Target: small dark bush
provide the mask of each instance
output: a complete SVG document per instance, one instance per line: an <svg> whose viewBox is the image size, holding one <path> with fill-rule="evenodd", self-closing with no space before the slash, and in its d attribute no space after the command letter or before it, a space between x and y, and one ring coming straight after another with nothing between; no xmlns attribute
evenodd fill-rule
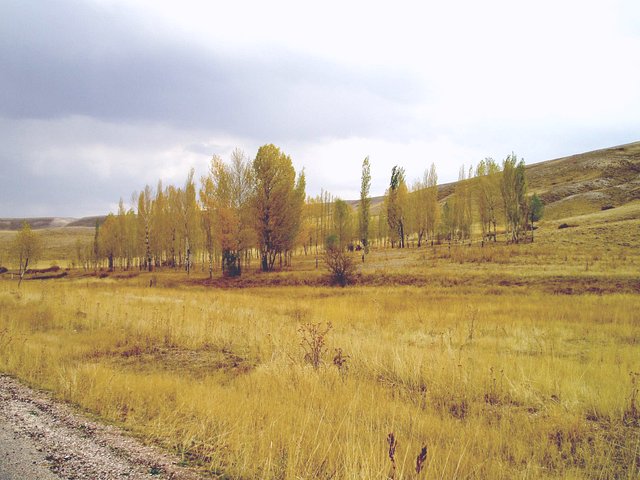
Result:
<svg viewBox="0 0 640 480"><path fill-rule="evenodd" d="M602 212L603 211L608 210L615 208L613 205L605 205L601 207Z"/></svg>
<svg viewBox="0 0 640 480"><path fill-rule="evenodd" d="M0 267L0 274L3 274L7 272L8 270L8 269L4 267Z"/></svg>
<svg viewBox="0 0 640 480"><path fill-rule="evenodd" d="M223 253L223 273L225 277L235 277L240 276L241 272L239 258L237 254L229 250L225 250Z"/></svg>
<svg viewBox="0 0 640 480"><path fill-rule="evenodd" d="M325 263L331 275L331 283L344 286L352 282L355 272L356 267L352 257L349 253L336 246L329 246L325 252L324 257Z"/></svg>
<svg viewBox="0 0 640 480"><path fill-rule="evenodd" d="M558 228L561 229L568 228L571 226L566 223L561 223L563 224L560 224Z"/></svg>

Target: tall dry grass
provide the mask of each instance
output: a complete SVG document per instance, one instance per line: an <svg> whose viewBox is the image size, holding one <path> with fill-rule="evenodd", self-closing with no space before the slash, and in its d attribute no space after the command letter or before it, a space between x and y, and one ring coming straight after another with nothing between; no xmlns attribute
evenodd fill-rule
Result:
<svg viewBox="0 0 640 480"><path fill-rule="evenodd" d="M416 457L426 444L429 450L418 478L635 478L639 475L640 435L631 407L634 372L639 372L640 297L632 294L590 295L551 295L535 286L517 289L474 283L464 288L436 285L428 287L402 286L332 288L282 287L225 290L197 288L148 288L146 280L121 281L87 279L50 283L25 283L19 293L12 282L0 281L0 369L22 379L151 441L178 452L185 459L222 478L384 478L392 474L387 437L392 432L397 440L395 478L415 478ZM332 322L321 367L316 370L306 359L299 332L302 324ZM338 348L348 363L348 369L339 369L331 360Z"/></svg>

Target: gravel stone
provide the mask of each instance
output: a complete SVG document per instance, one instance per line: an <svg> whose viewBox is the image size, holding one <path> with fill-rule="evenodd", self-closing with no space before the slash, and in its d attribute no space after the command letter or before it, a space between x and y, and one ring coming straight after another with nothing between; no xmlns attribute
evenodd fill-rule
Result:
<svg viewBox="0 0 640 480"><path fill-rule="evenodd" d="M64 479L85 480L157 479L192 480L204 478L194 470L180 465L177 457L166 454L157 448L144 445L139 441L130 437L119 428L100 424L72 410L69 406L55 402L47 395L29 388L8 376L0 374L0 480L26 480L31 479L54 480Z"/></svg>

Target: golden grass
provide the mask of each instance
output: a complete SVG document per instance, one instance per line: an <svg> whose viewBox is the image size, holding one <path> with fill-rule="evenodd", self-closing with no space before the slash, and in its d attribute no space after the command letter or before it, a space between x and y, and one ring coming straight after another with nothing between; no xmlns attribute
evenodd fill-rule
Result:
<svg viewBox="0 0 640 480"><path fill-rule="evenodd" d="M91 245L93 241L95 229L86 227L66 227L60 228L37 229L36 232L43 240L43 255L32 268L45 268L54 265L62 267L70 266L74 258L76 247L76 243L79 242L83 245ZM0 230L0 266L10 267L15 263L14 259L10 258L9 251L10 244L17 232Z"/></svg>
<svg viewBox="0 0 640 480"><path fill-rule="evenodd" d="M640 221L637 201L623 207L571 218L573 227L559 230L555 221L542 222L534 244L436 247L400 250L376 249L359 268L358 285L342 289L323 286L326 271L315 268L315 256L296 255L292 269L265 275L248 269L240 280L218 280L206 288L206 269L196 268L189 281L183 272L118 272L102 279L73 272L66 279L24 282L19 291L5 273L0 279L0 369L152 442L164 446L218 478L387 478L391 473L387 437L392 431L397 441L395 477L435 479L639 478L640 472L640 420L637 403L640 342ZM302 324L331 322L323 364L317 371L305 360L299 330ZM416 458L426 444L428 452L422 473L415 474ZM74 244L72 232L48 240L62 247ZM342 350L342 368L333 364L336 349Z"/></svg>
<svg viewBox="0 0 640 480"><path fill-rule="evenodd" d="M458 288L409 286L332 288L280 287L220 291L198 287L147 288L140 278L120 281L91 279L25 284L19 293L12 282L0 282L0 368L133 432L179 453L186 459L223 478L383 478L391 471L385 438L392 431L398 440L396 478L415 478L414 462L423 444L429 447L423 478L636 478L640 438L630 416L631 372L637 372L640 337L640 298L636 295L548 295L538 288L494 290L474 283L462 294ZM298 329L303 322L331 322L325 366L316 371L304 361ZM346 375L330 364L334 347L349 355Z"/></svg>

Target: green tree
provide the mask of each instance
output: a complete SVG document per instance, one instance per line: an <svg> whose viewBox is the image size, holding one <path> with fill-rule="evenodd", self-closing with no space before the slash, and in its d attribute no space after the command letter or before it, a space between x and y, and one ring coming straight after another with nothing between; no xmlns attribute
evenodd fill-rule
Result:
<svg viewBox="0 0 640 480"><path fill-rule="evenodd" d="M20 286L24 276L30 265L36 262L39 258L42 252L42 242L40 237L37 233L33 231L28 223L24 222L21 230L16 235L11 245L11 253L17 264L19 269L19 279L18 286Z"/></svg>
<svg viewBox="0 0 640 480"><path fill-rule="evenodd" d="M95 226L93 244L93 256L92 260L93 260L94 271L97 272L98 263L100 259L100 224L98 219L96 219Z"/></svg>
<svg viewBox="0 0 640 480"><path fill-rule="evenodd" d="M117 255L119 238L118 231L118 222L116 216L111 213L109 213L99 230L98 245L101 259L107 257L108 263L108 269L111 273L114 269L114 261Z"/></svg>
<svg viewBox="0 0 640 480"><path fill-rule="evenodd" d="M497 232L497 220L499 215L501 190L500 189L501 178L499 165L491 158L487 157L479 163L476 169L477 182L475 186L476 202L480 218L483 235L483 243L486 238L491 238L496 242Z"/></svg>
<svg viewBox="0 0 640 480"><path fill-rule="evenodd" d="M425 172L425 176L424 183L426 187L425 197L426 205L426 220L425 224L426 228L426 236L430 239L432 246L436 236L440 215L440 208L438 202L438 178L435 165L436 164L432 163L428 172Z"/></svg>
<svg viewBox="0 0 640 480"><path fill-rule="evenodd" d="M511 241L517 243L522 239L523 233L526 233L526 227L528 220L527 186L525 172L525 165L522 159L518 160L516 155L512 153L503 161L503 169L501 183L500 185L504 206L507 234L511 236Z"/></svg>
<svg viewBox="0 0 640 480"><path fill-rule="evenodd" d="M180 221L181 215L181 210L182 190L170 185L166 189L167 207L167 229L168 263L174 268L182 264L181 245L180 235L181 225Z"/></svg>
<svg viewBox="0 0 640 480"><path fill-rule="evenodd" d="M387 220L389 227L389 231L392 236L392 245L396 240L400 248L405 248L405 234L408 194L408 190L405 179L404 169L397 166L393 166L390 182L390 186L387 192L386 199Z"/></svg>
<svg viewBox="0 0 640 480"><path fill-rule="evenodd" d="M140 192L138 199L138 208L137 217L139 225L139 230L144 236L143 242L145 255L144 260L144 265L150 273L153 269L153 265L151 253L152 237L153 215L153 203L152 192L150 186L146 185L145 189Z"/></svg>
<svg viewBox="0 0 640 480"><path fill-rule="evenodd" d="M417 180L412 187L410 198L411 231L417 234L418 238L418 247L422 246L423 240L430 239L433 245L437 224L439 220L439 212L437 182L437 175L434 163L432 163L430 168L424 172L422 180Z"/></svg>
<svg viewBox="0 0 640 480"><path fill-rule="evenodd" d="M170 237L167 198L167 194L163 187L161 179L157 185L155 198L151 206L151 230L153 233L150 240L150 248L154 259L153 264L160 267L166 259L166 255L170 248Z"/></svg>
<svg viewBox="0 0 640 480"><path fill-rule="evenodd" d="M300 226L301 216L305 198L305 180L303 171L298 177L297 182L295 171L290 158L274 145L270 144L260 147L253 162L253 167L256 185L256 193L254 198L255 230L261 257L261 267L263 271L272 271L278 254L286 254L293 246Z"/></svg>
<svg viewBox="0 0 640 480"><path fill-rule="evenodd" d="M333 233L336 237L339 248L345 249L352 239L351 212L350 206L344 201L338 198L334 203L333 226Z"/></svg>
<svg viewBox="0 0 640 480"><path fill-rule="evenodd" d="M529 218L531 223L532 243L534 239L534 222L539 221L542 217L544 213L544 205L541 199L534 193L529 201Z"/></svg>
<svg viewBox="0 0 640 480"><path fill-rule="evenodd" d="M472 221L471 198L470 183L466 176L464 164L460 169L459 174L458 181L455 185L454 192L454 198L451 204L452 226L452 231L453 235L456 239L461 241L470 238Z"/></svg>
<svg viewBox="0 0 640 480"><path fill-rule="evenodd" d="M409 213L411 228L410 226L411 233L417 234L418 240L417 244L418 248L421 246L426 233L426 222L427 216L426 212L427 204L426 198L427 194L426 184L422 181L418 180L412 185L409 197Z"/></svg>
<svg viewBox="0 0 640 480"><path fill-rule="evenodd" d="M370 169L369 157L366 157L363 162L362 167L360 201L358 206L359 234L360 240L364 249L365 254L369 253L369 235L370 213L370 208L371 200L369 195L370 191L371 178Z"/></svg>
<svg viewBox="0 0 640 480"><path fill-rule="evenodd" d="M196 198L196 190L193 178L195 170L191 169L186 180L184 190L178 190L179 220L180 218L179 228L185 253L185 270L189 276L191 269L191 256L197 245L198 232L199 210Z"/></svg>

